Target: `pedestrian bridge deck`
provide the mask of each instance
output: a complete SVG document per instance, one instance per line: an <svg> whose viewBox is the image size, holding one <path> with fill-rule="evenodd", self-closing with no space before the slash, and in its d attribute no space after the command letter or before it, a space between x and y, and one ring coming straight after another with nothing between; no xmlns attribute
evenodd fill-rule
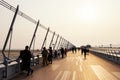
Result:
<svg viewBox="0 0 120 80"><path fill-rule="evenodd" d="M32 75L28 76L27 77L25 73L21 73L21 74L13 78L12 80L120 80L120 65L114 63L110 61L103 59L92 54L87 55L86 59L84 59L84 56L79 52L75 53L69 52L67 56L68 57L62 58L64 59L58 58L60 59L55 59L53 62L53 64L49 64L48 66L44 66L40 65L34 67L34 73Z"/></svg>

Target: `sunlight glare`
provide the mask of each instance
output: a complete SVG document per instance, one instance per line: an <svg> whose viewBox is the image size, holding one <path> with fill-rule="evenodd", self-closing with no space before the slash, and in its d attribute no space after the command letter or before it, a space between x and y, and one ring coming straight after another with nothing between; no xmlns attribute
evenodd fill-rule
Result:
<svg viewBox="0 0 120 80"><path fill-rule="evenodd" d="M87 6L81 6L80 9L79 13L80 19L81 21L86 23L90 22L94 22L96 19L96 10L94 6L90 6L86 5Z"/></svg>

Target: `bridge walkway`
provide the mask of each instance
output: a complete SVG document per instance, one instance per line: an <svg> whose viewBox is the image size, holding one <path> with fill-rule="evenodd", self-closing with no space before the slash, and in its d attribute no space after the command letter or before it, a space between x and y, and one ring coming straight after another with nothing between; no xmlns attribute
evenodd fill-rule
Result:
<svg viewBox="0 0 120 80"><path fill-rule="evenodd" d="M41 65L34 67L34 73L32 75L28 76L27 77L25 73L21 73L21 74L17 76L10 80L120 80L120 65L116 64L112 62L99 57L89 53L89 56L88 54L85 60L84 56L79 52L76 53L68 52L67 57L63 58L64 59L58 58L60 59L55 59L53 62L53 64L49 64L48 66L43 66Z"/></svg>

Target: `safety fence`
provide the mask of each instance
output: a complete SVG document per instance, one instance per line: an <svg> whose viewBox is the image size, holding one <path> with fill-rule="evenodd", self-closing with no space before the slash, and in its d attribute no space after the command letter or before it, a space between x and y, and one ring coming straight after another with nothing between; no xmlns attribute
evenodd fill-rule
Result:
<svg viewBox="0 0 120 80"><path fill-rule="evenodd" d="M118 64L120 64L120 48L117 47L111 48L112 47L106 48L92 47L94 48L90 48L90 52L96 55L106 59L114 62Z"/></svg>
<svg viewBox="0 0 120 80"><path fill-rule="evenodd" d="M40 23L40 19L36 20L32 18L23 12L19 10L19 6L18 4L16 8L5 1L4 0L0 0L0 11L1 9L0 15L1 19L0 17L0 62L0 79L7 79L20 72L20 60L17 60L17 58L19 55L19 51L23 49L27 44L30 48L30 49L34 56L32 59L34 65L39 64L41 58L41 54L40 54L43 47L50 48L48 47L52 47L54 51L55 50L59 50L61 47L69 49L76 46L72 44L72 43L68 41L63 37L58 34L54 31L51 30L50 27L47 27Z"/></svg>

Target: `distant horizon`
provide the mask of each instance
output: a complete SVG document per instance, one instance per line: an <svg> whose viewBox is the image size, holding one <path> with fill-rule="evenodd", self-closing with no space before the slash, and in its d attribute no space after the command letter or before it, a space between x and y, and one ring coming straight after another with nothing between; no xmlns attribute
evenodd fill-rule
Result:
<svg viewBox="0 0 120 80"><path fill-rule="evenodd" d="M115 48L120 48L120 45L118 46L119 45L115 46L105 45L100 45L92 46L91 44L91 47L95 47L104 48L112 48L110 47ZM11 50L15 51L13 50L17 51L24 50L24 48L20 49L21 48L17 49L10 49ZM80 46L75 46L78 47L85 46L87 45L82 45ZM41 50L39 49L30 49L33 50ZM9 51L9 49L4 49L6 50L4 51ZM0 49L0 53L2 50L3 49ZM48 49L48 48L47 47L47 49Z"/></svg>

